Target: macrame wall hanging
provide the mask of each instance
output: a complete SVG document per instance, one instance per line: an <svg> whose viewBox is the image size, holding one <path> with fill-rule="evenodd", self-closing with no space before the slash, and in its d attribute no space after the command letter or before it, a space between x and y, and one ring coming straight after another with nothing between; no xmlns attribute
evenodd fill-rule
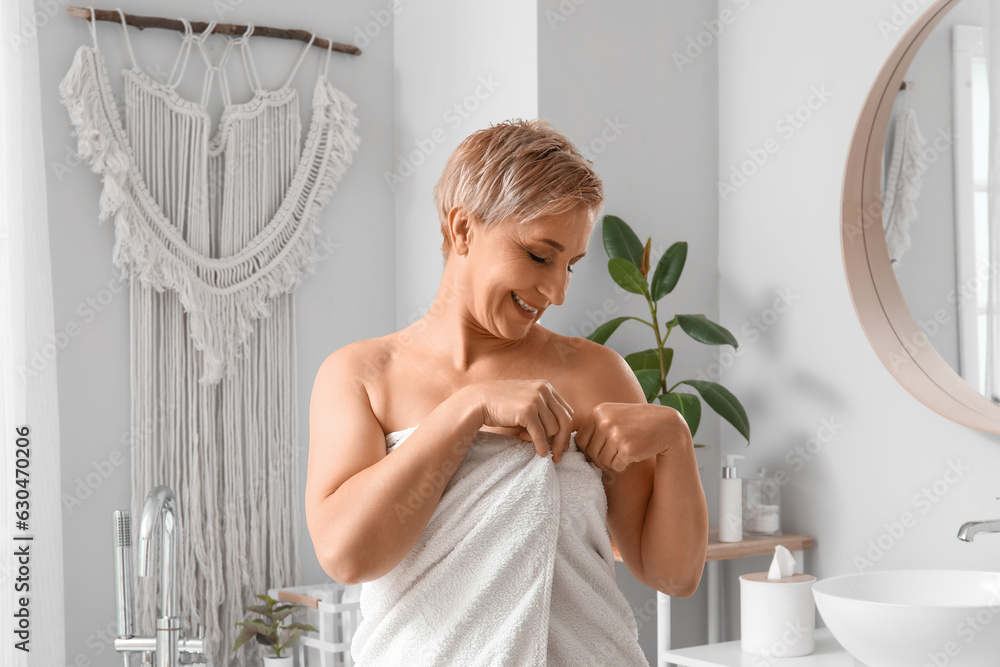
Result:
<svg viewBox="0 0 1000 667"><path fill-rule="evenodd" d="M133 68L124 70L125 120L120 119L103 56L99 49L95 20L107 20L112 12L90 8L88 18L94 46L81 46L60 86L61 101L68 108L80 154L103 179L99 219L115 218L113 261L129 279L131 330L132 514L135 533L146 493L161 483L175 490L180 512L179 587L183 629L189 637L202 625L212 665L244 665L249 651L231 652L245 606L270 587L297 585L299 526L298 454L293 291L317 260L318 217L359 147L353 103L326 78L333 42L326 46L326 64L314 85L310 126L301 150L299 97L291 78L316 40L311 36L282 88L263 90L247 42L254 26L219 26L214 20L197 33L185 19L180 49L166 84L154 80L136 61L126 26L175 21L114 13L122 28ZM153 635L158 581L153 578L136 578L136 633ZM207 64L201 102L184 99L176 91L194 46ZM236 46L254 93L249 102L234 104L229 97L225 67ZM217 75L225 106L214 136L205 104ZM205 47L206 37L229 29L224 50L214 63Z"/></svg>

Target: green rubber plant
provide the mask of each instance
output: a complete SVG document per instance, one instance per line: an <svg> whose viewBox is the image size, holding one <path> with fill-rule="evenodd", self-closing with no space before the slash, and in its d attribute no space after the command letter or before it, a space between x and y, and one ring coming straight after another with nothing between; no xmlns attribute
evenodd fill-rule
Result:
<svg viewBox="0 0 1000 667"><path fill-rule="evenodd" d="M727 329L702 315L676 315L665 324L666 330L662 336L657 317L657 302L675 289L685 264L687 253L687 242L678 242L671 245L658 262L651 281L647 280L650 264L651 236L643 246L633 230L619 216L605 215L602 222L603 243L609 257L608 270L615 282L628 292L645 296L651 312L651 322L638 317L629 316L617 317L603 324L586 338L602 345L625 320L635 320L652 328L656 337L656 347L628 354L625 359L642 387L648 403L655 401L679 411L686 421L693 437L701 422L702 406L698 395L719 415L733 426L749 443L750 429L747 414L738 399L721 384L705 380L682 380L668 387L667 377L675 351L664 344L677 326L694 340L707 345L731 345L735 350L739 343ZM683 385L692 388L698 394L676 390Z"/></svg>
<svg viewBox="0 0 1000 667"><path fill-rule="evenodd" d="M317 632L316 628L309 624L295 623L281 624L281 622L297 610L301 605L289 602L280 602L267 595L256 594L256 597L267 603L245 607L245 610L261 615L264 619L255 619L235 623L243 628L231 650L235 651L250 639L256 637L258 643L272 646L276 657L282 657L281 651L298 642L302 631Z"/></svg>

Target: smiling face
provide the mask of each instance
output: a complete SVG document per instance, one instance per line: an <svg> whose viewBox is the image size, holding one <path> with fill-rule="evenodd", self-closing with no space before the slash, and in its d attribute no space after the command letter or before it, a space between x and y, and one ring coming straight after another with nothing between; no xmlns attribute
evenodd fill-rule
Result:
<svg viewBox="0 0 1000 667"><path fill-rule="evenodd" d="M543 216L523 223L509 219L488 230L474 220L471 226L467 251L464 255L464 281L468 288L467 304L477 322L499 338L521 339L550 305L562 305L572 276L572 267L585 255L595 221L584 207L578 207L565 213ZM536 312L530 312L518 304L519 299Z"/></svg>

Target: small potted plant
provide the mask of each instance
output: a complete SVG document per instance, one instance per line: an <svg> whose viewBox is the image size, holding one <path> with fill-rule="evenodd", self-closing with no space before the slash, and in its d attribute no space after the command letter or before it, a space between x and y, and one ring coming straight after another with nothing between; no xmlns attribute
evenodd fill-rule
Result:
<svg viewBox="0 0 1000 667"><path fill-rule="evenodd" d="M685 264L688 244L680 242L672 244L659 260L651 280L649 280L651 236L644 246L632 229L619 216L605 215L602 222L603 243L609 257L608 270L615 282L628 292L644 295L651 311L651 322L638 317L626 316L614 318L598 327L587 339L603 344L625 320L635 320L652 328L656 338L656 347L626 355L625 359L642 387L648 402L656 401L679 411L686 421L692 436L697 432L701 419L702 408L699 396L718 414L735 428L749 443L750 429L747 414L738 399L720 384L706 380L683 380L668 386L667 377L673 358L673 349L664 345L672 330L678 327L694 340L707 345L730 345L735 349L739 343L727 329L700 314L677 315L665 323L666 331L662 333L657 318L657 302L675 288ZM698 393L677 391L683 384Z"/></svg>
<svg viewBox="0 0 1000 667"><path fill-rule="evenodd" d="M265 656L265 661L268 667L292 667L294 658L290 655L282 655L282 651L298 642L302 631L318 631L312 625L300 623L281 624L285 619L295 612L300 605L289 602L280 602L266 595L257 594L256 597L267 603L248 606L244 609L264 617L235 623L243 628L232 647L234 651L247 642L250 638L255 637L258 642L272 647L274 655Z"/></svg>

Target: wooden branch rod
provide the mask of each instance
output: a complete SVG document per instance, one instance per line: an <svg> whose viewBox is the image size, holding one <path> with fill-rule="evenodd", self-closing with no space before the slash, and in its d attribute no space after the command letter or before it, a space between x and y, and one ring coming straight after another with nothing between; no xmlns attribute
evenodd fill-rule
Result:
<svg viewBox="0 0 1000 667"><path fill-rule="evenodd" d="M141 30L145 28L156 28L173 30L181 32L185 31L184 24L181 20L124 13L125 23ZM308 43L313 33L307 30L274 28L265 26L254 25L250 35L299 40ZM326 50L329 46L334 51L354 55L361 55L361 50L353 45L334 42L324 39L316 37L312 45ZM246 32L248 25L217 23L211 33L241 36ZM94 9L94 20L109 21L121 24L122 18L117 10ZM68 6L67 13L70 17L91 20L91 11L84 7ZM201 21L192 21L188 23L194 32L204 32L210 23Z"/></svg>

